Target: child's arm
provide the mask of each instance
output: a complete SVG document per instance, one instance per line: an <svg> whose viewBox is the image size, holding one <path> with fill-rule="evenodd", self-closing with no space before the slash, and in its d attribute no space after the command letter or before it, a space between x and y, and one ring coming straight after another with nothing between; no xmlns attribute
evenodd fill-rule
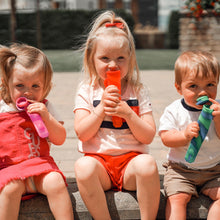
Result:
<svg viewBox="0 0 220 220"><path fill-rule="evenodd" d="M199 133L199 127L198 122L193 122L189 124L185 130L179 131L175 129L169 130L164 130L160 132L160 136L162 141L165 146L170 147L178 147L185 146L189 144L193 137L198 137Z"/></svg>
<svg viewBox="0 0 220 220"><path fill-rule="evenodd" d="M151 112L144 114L140 117L132 110L131 114L125 119L132 133L138 141L145 144L149 144L152 142L156 132L156 127L153 116Z"/></svg>
<svg viewBox="0 0 220 220"><path fill-rule="evenodd" d="M45 126L46 126L49 133L49 135L48 137L51 142L56 145L60 145L63 144L66 138L66 131L62 124L59 122L49 113L47 108L44 103L36 102L32 102L27 108L28 113L36 113L40 114L41 117L44 122Z"/></svg>
<svg viewBox="0 0 220 220"><path fill-rule="evenodd" d="M137 140L141 142L141 143L150 144L152 141L154 137L156 132L156 128L152 113L148 113L144 114L140 117L131 109L125 101L120 101L115 105L117 106L111 106L109 105L104 108L106 115L112 116L115 115L119 117L121 117L125 119L131 131Z"/></svg>
<svg viewBox="0 0 220 220"><path fill-rule="evenodd" d="M216 101L210 98L209 100L213 103L210 107L210 109L211 109L215 110L212 112L214 124L215 124L215 129L218 137L220 138L220 103L219 103Z"/></svg>
<svg viewBox="0 0 220 220"><path fill-rule="evenodd" d="M75 112L74 128L76 133L78 137L81 141L86 141L93 137L97 132L105 116L105 115L102 104L100 103L94 110L93 112L90 112L84 109L77 109Z"/></svg>
<svg viewBox="0 0 220 220"><path fill-rule="evenodd" d="M119 102L119 98L120 96L118 92L118 90L116 86L108 86L104 91L101 101L97 107L95 107L93 111L89 111L85 109L79 109L75 110L75 114L74 127L76 133L78 137L81 141L86 141L93 137L97 132L98 131L105 116L104 107L107 106L114 106Z"/></svg>

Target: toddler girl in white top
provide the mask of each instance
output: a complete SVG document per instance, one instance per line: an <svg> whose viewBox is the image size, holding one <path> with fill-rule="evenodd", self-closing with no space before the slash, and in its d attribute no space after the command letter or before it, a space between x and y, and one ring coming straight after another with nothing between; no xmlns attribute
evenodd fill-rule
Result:
<svg viewBox="0 0 220 220"><path fill-rule="evenodd" d="M84 72L89 76L88 79L82 82L76 96L75 111L75 130L79 140L79 151L86 154L75 163L75 169L76 177L80 193L87 207L94 219L111 219L108 209L104 192L109 189L120 190L124 189L129 190L137 190L137 194L142 219L155 219L157 214L160 194L160 187L157 167L154 159L148 154L148 149L147 144L151 143L155 135L156 128L152 114L152 109L147 90L143 86L139 80L139 73L136 60L134 41L126 22L121 17L116 17L113 12L107 11L102 14L96 19L90 32L84 50ZM105 88L104 83L107 71L117 71L118 69L121 74L121 97L116 86L110 85ZM123 123L121 127L115 128L112 123L112 116L117 116L123 118ZM139 109L138 115L131 109Z"/></svg>

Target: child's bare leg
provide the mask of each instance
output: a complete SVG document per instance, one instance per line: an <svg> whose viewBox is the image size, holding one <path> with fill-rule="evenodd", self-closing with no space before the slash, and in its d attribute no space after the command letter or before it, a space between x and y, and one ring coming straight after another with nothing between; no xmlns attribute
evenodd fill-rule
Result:
<svg viewBox="0 0 220 220"><path fill-rule="evenodd" d="M71 202L67 188L63 179L63 178L60 173L56 172L51 172L49 173L40 175L35 177L35 184L38 191L43 194L46 195L49 203L50 208L56 220L64 220L62 219L68 220L72 220L74 219L73 215L73 211Z"/></svg>
<svg viewBox="0 0 220 220"><path fill-rule="evenodd" d="M177 220L175 219L181 220L185 220L186 218L186 212L187 204L190 200L191 199L191 195L186 193L179 193L168 197L167 199L166 208L166 219L169 220Z"/></svg>
<svg viewBox="0 0 220 220"><path fill-rule="evenodd" d="M208 219L212 220L219 219L220 213L220 188L216 187L217 188L211 188L204 190L204 192L203 193L208 196L213 200L214 200L214 201L210 207L207 220Z"/></svg>
<svg viewBox="0 0 220 220"><path fill-rule="evenodd" d="M75 164L75 173L79 190L82 198L90 213L93 217L96 220L100 219L101 220L106 219L104 220L109 220L111 219L108 208L104 191L110 189L111 187L111 182L109 177L105 169L99 161L91 157L90 157L85 156L77 160Z"/></svg>
<svg viewBox="0 0 220 220"><path fill-rule="evenodd" d="M150 155L146 154L141 154L132 159L129 163L126 169L124 176L123 185L124 189L131 190L137 190L137 197L140 209L141 217L142 220L152 220L156 219L160 198L160 184L158 171L156 163L154 159Z"/></svg>
<svg viewBox="0 0 220 220"><path fill-rule="evenodd" d="M16 180L12 181L5 186L0 193L0 219L3 220L16 220L18 217L21 199L22 195L25 191L25 186L24 181L20 180Z"/></svg>

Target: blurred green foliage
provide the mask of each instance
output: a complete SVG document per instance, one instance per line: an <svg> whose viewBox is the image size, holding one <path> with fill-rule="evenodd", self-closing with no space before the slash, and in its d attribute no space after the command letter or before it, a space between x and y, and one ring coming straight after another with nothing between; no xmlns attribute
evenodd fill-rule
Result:
<svg viewBox="0 0 220 220"><path fill-rule="evenodd" d="M42 41L42 49L65 49L78 48L84 41L89 30L90 25L97 14L104 11L98 10L93 10L89 11L81 10L51 10L45 11L40 11ZM37 46L37 34L36 13L17 13L16 16L17 21L16 32L16 41L25 43L33 46ZM10 43L10 14L0 14L0 44ZM127 13L123 10L115 10L116 13L125 19L129 26L132 32L134 26L134 22L133 18L131 14Z"/></svg>
<svg viewBox="0 0 220 220"><path fill-rule="evenodd" d="M168 43L168 48L173 49L178 49L179 47L179 23L180 15L179 11L172 11L170 15L170 17L168 27L167 39Z"/></svg>

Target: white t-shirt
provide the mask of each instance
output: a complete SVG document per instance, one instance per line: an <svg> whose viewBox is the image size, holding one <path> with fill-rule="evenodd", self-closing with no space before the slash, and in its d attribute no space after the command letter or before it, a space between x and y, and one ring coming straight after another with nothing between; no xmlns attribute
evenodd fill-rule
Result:
<svg viewBox="0 0 220 220"><path fill-rule="evenodd" d="M215 129L213 120L212 122L207 135L204 140L196 158L193 163L189 163L185 161L185 155L189 146L186 146L169 148L168 156L168 160L174 162L183 164L190 168L197 169L204 169L213 167L220 162L220 140L217 135ZM169 130L174 129L180 131L185 130L188 124L194 121L197 121L201 111L196 111L185 104L184 99L178 99L168 106L166 107L164 112L160 119L159 133L164 130Z"/></svg>
<svg viewBox="0 0 220 220"><path fill-rule="evenodd" d="M124 129L115 129L110 125L110 127L106 126L107 124L111 124L111 117L106 116L100 128L94 137L87 141L83 142L79 140L78 149L80 152L87 153L100 153L110 155L118 155L126 153L131 151L135 151L143 153L148 153L148 146L144 144L139 142L133 135L129 128L125 126ZM85 109L92 112L95 107L100 102L102 95L104 91L102 87L86 84L81 84L77 93L76 96L74 112L78 109ZM147 89L143 86L138 95L129 85L126 90L122 96L122 100L126 101L128 100L133 103L139 103L139 115L143 115L144 113L151 112L152 108Z"/></svg>

